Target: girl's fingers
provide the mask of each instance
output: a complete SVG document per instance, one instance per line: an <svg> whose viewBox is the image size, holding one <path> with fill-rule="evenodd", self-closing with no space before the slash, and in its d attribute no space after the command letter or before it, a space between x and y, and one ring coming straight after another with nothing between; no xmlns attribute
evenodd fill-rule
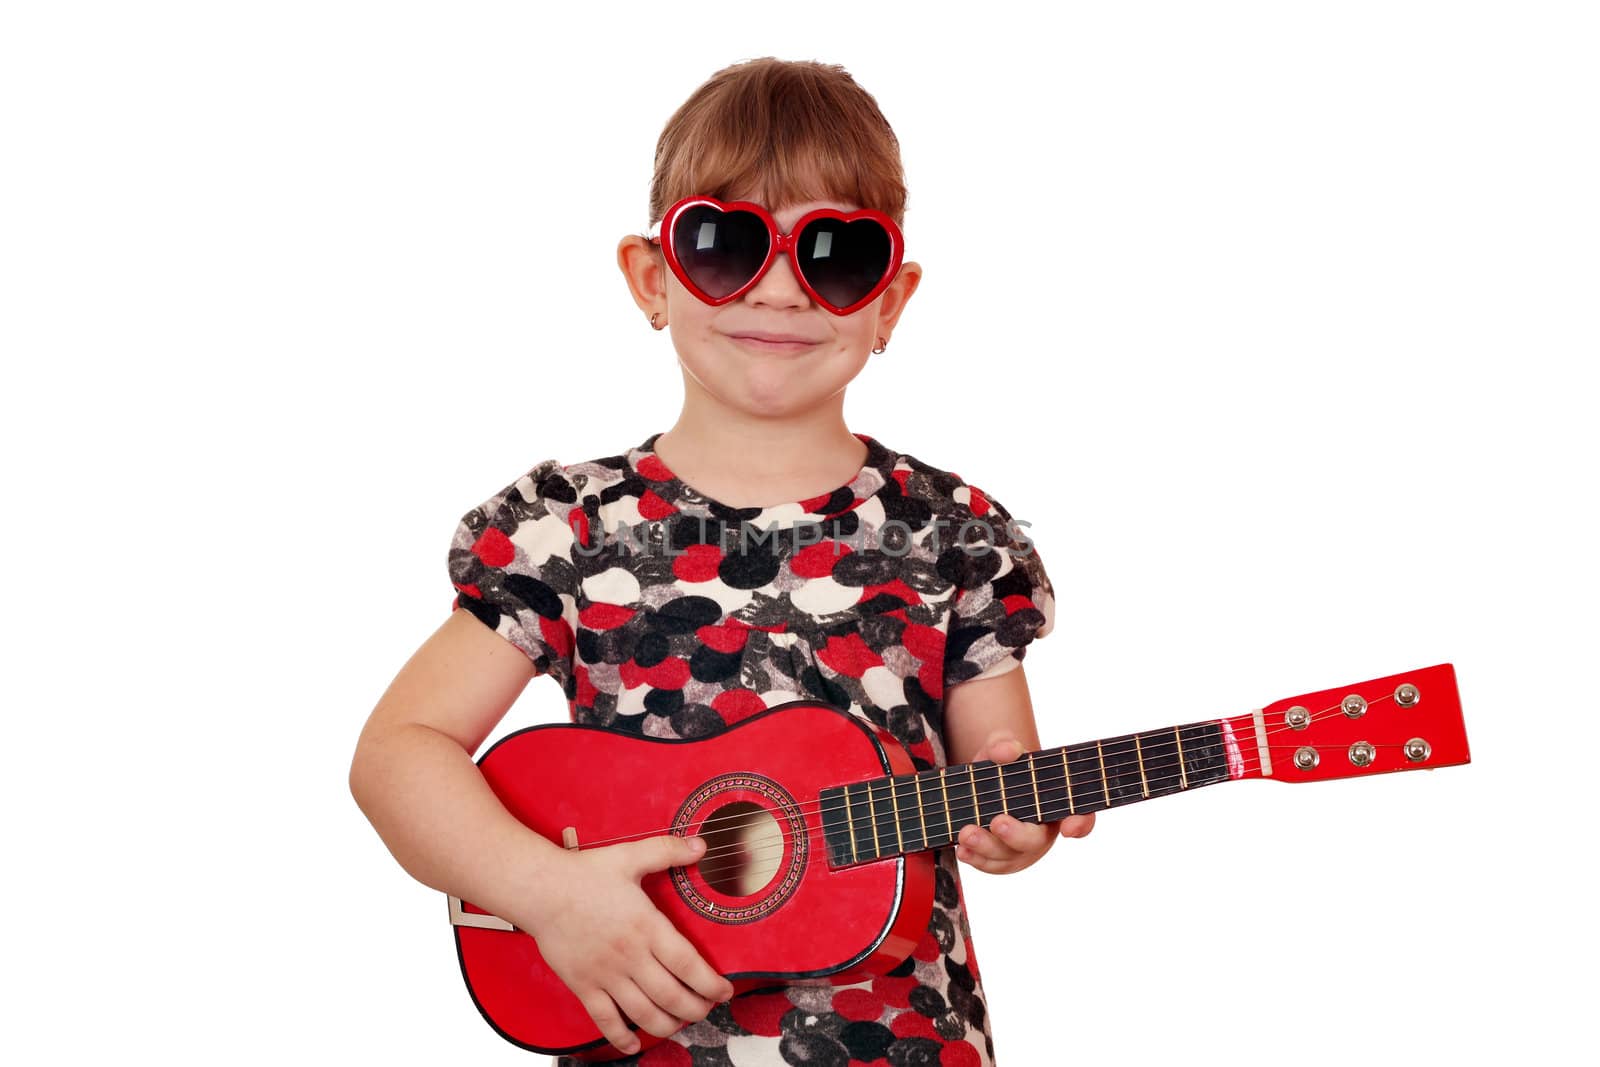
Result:
<svg viewBox="0 0 1600 1067"><path fill-rule="evenodd" d="M963 847L957 850L958 859L979 870L989 874L1008 874L1031 865L1032 857L1006 850L1010 854L1000 857L978 853Z"/></svg>
<svg viewBox="0 0 1600 1067"><path fill-rule="evenodd" d="M622 1052L630 1052L637 1047L637 1042L611 997L602 990L595 989L581 999L585 1009L609 1042Z"/></svg>
<svg viewBox="0 0 1600 1067"><path fill-rule="evenodd" d="M979 856L989 859L999 859L1002 854L999 850L999 844L990 833L975 825L970 825L962 829L958 837L958 859L963 853L967 856Z"/></svg>
<svg viewBox="0 0 1600 1067"><path fill-rule="evenodd" d="M962 830L958 841L968 852L996 862L1015 860L1021 852L995 833L973 825Z"/></svg>
<svg viewBox="0 0 1600 1067"><path fill-rule="evenodd" d="M958 849L958 858L969 865L985 873L994 874L1005 873L998 862L988 857L978 855Z"/></svg>
<svg viewBox="0 0 1600 1067"><path fill-rule="evenodd" d="M702 1020L714 1006L714 1002L702 997L686 986L658 960L653 960L637 970L632 976L635 983L653 1003L680 1022L692 1022Z"/></svg>
<svg viewBox="0 0 1600 1067"><path fill-rule="evenodd" d="M974 824L963 828L958 835L957 859L988 873L1009 873L1029 866L1047 851L1056 831L1049 826L1024 822L1002 814L992 822L993 831L985 830Z"/></svg>
<svg viewBox="0 0 1600 1067"><path fill-rule="evenodd" d="M973 762L988 760L998 763L1008 763L1018 758L1023 750L1022 745L1007 732L997 731L988 738Z"/></svg>
<svg viewBox="0 0 1600 1067"><path fill-rule="evenodd" d="M1081 838L1087 836L1093 829L1095 822L1095 814L1090 813L1083 815L1073 815L1061 820L1059 832L1062 836L1072 838Z"/></svg>
<svg viewBox="0 0 1600 1067"><path fill-rule="evenodd" d="M1049 829L1040 824L1022 822L1002 815L994 821L993 828L999 842L1008 847L1015 853L1031 853L1041 851L1048 842L1051 835Z"/></svg>
<svg viewBox="0 0 1600 1067"><path fill-rule="evenodd" d="M710 966L686 938L666 921L658 942L653 947L654 956L683 984L708 1001L725 1001L733 996L734 986Z"/></svg>
<svg viewBox="0 0 1600 1067"><path fill-rule="evenodd" d="M682 1028L682 1022L659 1006L630 978L625 978L608 991L627 1017L647 1032L657 1037L668 1037Z"/></svg>

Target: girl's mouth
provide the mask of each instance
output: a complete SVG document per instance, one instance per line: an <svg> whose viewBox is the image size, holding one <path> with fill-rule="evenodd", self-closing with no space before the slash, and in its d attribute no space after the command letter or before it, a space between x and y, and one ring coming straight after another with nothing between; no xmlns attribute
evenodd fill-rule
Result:
<svg viewBox="0 0 1600 1067"><path fill-rule="evenodd" d="M774 354L789 354L805 352L815 347L819 342L784 334L740 333L729 335L731 339L748 350Z"/></svg>

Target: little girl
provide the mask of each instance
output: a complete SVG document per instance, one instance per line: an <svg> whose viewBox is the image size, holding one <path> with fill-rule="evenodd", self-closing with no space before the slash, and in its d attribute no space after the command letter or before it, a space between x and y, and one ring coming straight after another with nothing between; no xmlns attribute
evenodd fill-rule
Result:
<svg viewBox="0 0 1600 1067"><path fill-rule="evenodd" d="M1052 629L1054 593L1037 554L1005 508L959 477L845 428L845 388L888 343L922 272L901 256L905 190L897 140L873 99L840 67L763 58L720 70L671 117L658 143L650 206L654 235L624 237L617 256L634 300L652 328L671 331L686 391L676 423L613 455L574 464L544 459L462 518L448 556L457 609L400 671L365 725L350 772L353 795L402 866L421 882L479 906L535 936L543 956L630 1064L992 1064L994 1051L955 860L990 873L1011 873L1037 862L1056 837L1088 834L1093 815L1038 826L1006 816L962 829L956 847L939 849L932 921L911 955L886 976L853 984L777 983L739 993L653 905L639 884L646 873L695 863L705 842L668 835L571 852L531 831L505 811L472 758L531 678L546 673L562 686L575 722L668 739L702 738L786 700L821 700L884 728L909 749L918 769L990 759L1003 763L1040 747L1021 663L1028 642ZM642 1051L629 1023L666 1041Z"/></svg>

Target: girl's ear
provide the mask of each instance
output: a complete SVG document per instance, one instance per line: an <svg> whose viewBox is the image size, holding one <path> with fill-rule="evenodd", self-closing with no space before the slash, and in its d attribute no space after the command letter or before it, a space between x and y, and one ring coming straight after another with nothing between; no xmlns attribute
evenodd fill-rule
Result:
<svg viewBox="0 0 1600 1067"><path fill-rule="evenodd" d="M885 336L893 329L911 296L920 283L922 269L916 261L907 261L901 265L895 277L882 294L878 317L879 329Z"/></svg>
<svg viewBox="0 0 1600 1067"><path fill-rule="evenodd" d="M631 234L621 239L617 252L617 261L636 304L647 315L665 311L667 300L666 261L659 248L643 236Z"/></svg>

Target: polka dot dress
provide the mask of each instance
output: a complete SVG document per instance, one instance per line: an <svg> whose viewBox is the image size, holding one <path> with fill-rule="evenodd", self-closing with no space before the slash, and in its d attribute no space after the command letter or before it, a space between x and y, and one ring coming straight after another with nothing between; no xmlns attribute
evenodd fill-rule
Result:
<svg viewBox="0 0 1600 1067"><path fill-rule="evenodd" d="M786 700L821 700L877 724L905 744L919 770L946 765L942 711L948 687L1017 666L1030 642L1053 628L1054 592L1024 525L975 486L857 433L868 454L851 482L811 499L767 507L731 508L685 485L654 453L656 433L622 454L576 464L544 460L460 519L448 557L455 602L529 656L536 670L561 684L574 722L670 739L703 737ZM848 986L808 981L745 992L656 1047L614 1064L750 1067L769 1065L991 1065L993 1045L953 847L937 849L935 901L929 926L913 953L889 974Z"/></svg>

